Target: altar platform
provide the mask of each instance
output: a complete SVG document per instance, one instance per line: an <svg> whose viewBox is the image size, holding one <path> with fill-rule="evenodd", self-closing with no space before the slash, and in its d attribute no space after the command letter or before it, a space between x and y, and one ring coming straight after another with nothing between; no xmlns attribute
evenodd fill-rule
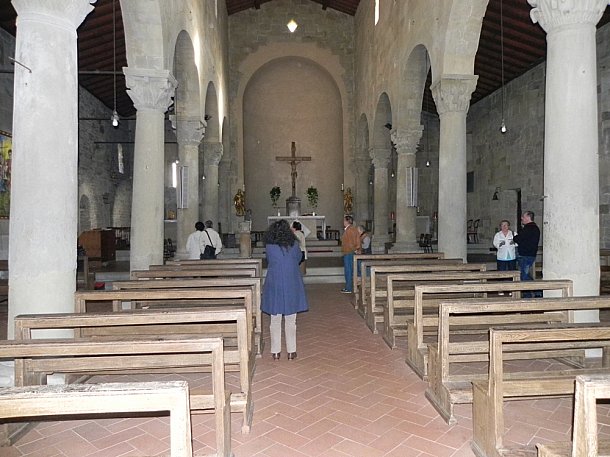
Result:
<svg viewBox="0 0 610 457"><path fill-rule="evenodd" d="M325 216L315 215L302 215L298 216L269 216L267 219L269 225L279 220L284 219L291 225L294 220L298 221L302 224L304 233L307 241L312 240L317 240L317 234L320 229L322 235L322 239L326 239L326 231Z"/></svg>

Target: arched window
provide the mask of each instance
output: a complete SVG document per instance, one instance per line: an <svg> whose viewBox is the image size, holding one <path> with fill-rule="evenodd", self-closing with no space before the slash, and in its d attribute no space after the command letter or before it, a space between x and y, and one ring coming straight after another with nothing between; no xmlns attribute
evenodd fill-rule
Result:
<svg viewBox="0 0 610 457"><path fill-rule="evenodd" d="M379 20L380 10L379 0L375 0L374 20L374 22L376 26Z"/></svg>

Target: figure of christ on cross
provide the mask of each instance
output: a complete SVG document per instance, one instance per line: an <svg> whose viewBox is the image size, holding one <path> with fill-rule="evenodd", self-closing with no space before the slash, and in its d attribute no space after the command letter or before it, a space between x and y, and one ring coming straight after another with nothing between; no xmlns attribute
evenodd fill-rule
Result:
<svg viewBox="0 0 610 457"><path fill-rule="evenodd" d="M310 161L313 159L309 156L296 156L296 147L295 142L292 142L291 147L291 156L288 157L276 156L276 161L285 161L290 162L291 166L292 192L292 197L296 197L296 184L297 172L296 168L298 163L305 161Z"/></svg>

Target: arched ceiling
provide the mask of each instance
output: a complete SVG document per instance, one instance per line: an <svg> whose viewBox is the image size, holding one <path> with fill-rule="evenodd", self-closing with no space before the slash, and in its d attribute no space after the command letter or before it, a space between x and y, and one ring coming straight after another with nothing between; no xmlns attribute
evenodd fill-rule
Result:
<svg viewBox="0 0 610 457"><path fill-rule="evenodd" d="M501 0L490 0L482 25L480 42L475 61L474 73L479 76L477 88L472 97L473 104L502 86L502 62L504 62L504 83L521 75L544 60L546 55L546 35L539 25L533 24L529 16L531 8L526 0L502 0L502 15L500 11ZM123 28L119 1L116 0L116 64L114 66L113 37L113 0L97 0L94 10L85 20L78 30L79 83L109 107L114 107L113 70L116 66L117 110L121 116L129 116L135 113L132 101L126 93L122 67L127 65L126 60ZM332 9L354 16L361 0L309 0L320 5L321 10ZM0 27L14 35L16 14L10 0L0 0ZM275 0L226 0L228 14L232 15L251 8L258 10L263 3L273 3ZM423 102L424 109L434 112L434 104L427 89ZM598 27L610 21L610 14L607 8ZM504 59L502 59L501 23L504 31Z"/></svg>

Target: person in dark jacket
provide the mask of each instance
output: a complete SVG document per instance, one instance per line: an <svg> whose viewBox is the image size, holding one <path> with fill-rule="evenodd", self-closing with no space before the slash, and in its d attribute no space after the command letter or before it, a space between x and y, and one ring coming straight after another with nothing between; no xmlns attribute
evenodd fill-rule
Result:
<svg viewBox="0 0 610 457"><path fill-rule="evenodd" d="M264 283L261 310L271 316L270 332L271 342L271 352L274 360L279 360L281 352L282 322L284 316L284 325L287 355L288 361L297 358L296 345L296 319L297 313L307 311L309 307L299 266L302 256L299 244L287 221L282 219L273 223L265 233L264 240L266 244L267 272Z"/></svg>
<svg viewBox="0 0 610 457"><path fill-rule="evenodd" d="M518 262L520 269L521 281L533 280L533 266L536 258L540 236L540 231L534 220L534 213L531 211L525 211L521 217L521 221L524 227L513 238L514 242L518 244ZM523 296L527 295L524 292Z"/></svg>

